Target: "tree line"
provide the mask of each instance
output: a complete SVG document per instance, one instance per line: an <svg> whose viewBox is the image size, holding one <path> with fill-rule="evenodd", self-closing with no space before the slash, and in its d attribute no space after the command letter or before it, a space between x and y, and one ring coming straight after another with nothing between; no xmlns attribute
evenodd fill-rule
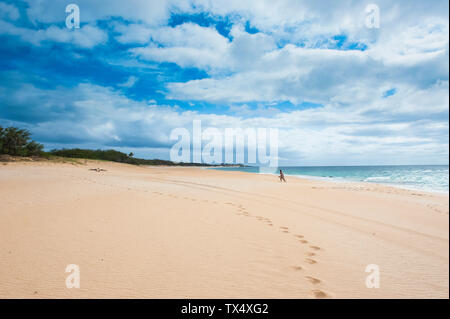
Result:
<svg viewBox="0 0 450 319"><path fill-rule="evenodd" d="M44 145L31 140L31 134L28 130L11 127L4 128L0 126L0 154L5 154L13 156L39 156L43 157L56 156L70 158L74 158L110 161L138 165L156 165L179 166L219 166L201 163L176 163L168 160L152 159L145 159L135 158L133 153L128 154L114 150L95 150L75 148L69 149L52 150L49 152L44 152ZM219 164L225 166L236 166L234 165Z"/></svg>
<svg viewBox="0 0 450 319"><path fill-rule="evenodd" d="M0 126L0 154L5 154L13 156L38 156L43 154L43 150L44 146L41 144L31 140L31 134L28 130L24 129L20 129L15 127L10 127L4 128Z"/></svg>

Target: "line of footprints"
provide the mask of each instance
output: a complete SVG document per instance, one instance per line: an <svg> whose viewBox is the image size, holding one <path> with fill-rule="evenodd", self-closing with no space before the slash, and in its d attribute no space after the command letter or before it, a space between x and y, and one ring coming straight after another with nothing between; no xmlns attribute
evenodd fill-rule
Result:
<svg viewBox="0 0 450 319"><path fill-rule="evenodd" d="M225 202L224 204L231 206L237 207L237 215L248 217L253 217L271 227L274 227L273 221L268 218L261 216L255 216L251 214L245 209L243 205L229 202ZM217 201L203 200L197 200L196 198L186 197L182 197L175 195L161 192L157 191L153 191L141 189L137 189L128 187L120 187L123 188L138 190L145 192L151 192L157 195L162 196L166 195L172 198L188 200L193 201L211 202L215 204L222 204ZM314 258L318 253L321 249L321 247L313 245L309 245L308 251L305 253L306 257L304 260L305 263L312 265L316 264L317 262ZM326 298L330 298L330 295L319 289L312 289L311 292L312 297L319 299ZM318 285L322 283L320 279L309 276L305 276L305 280L306 280L313 285ZM297 234L293 234L294 238L302 244L310 244L303 235ZM289 228L285 226L282 226L278 228L282 233L290 234ZM290 267L295 271L301 271L306 270L301 266L297 266ZM102 183L98 183L107 186L121 186ZM97 183L98 182L85 178L83 179L87 180L91 182Z"/></svg>
<svg viewBox="0 0 450 319"><path fill-rule="evenodd" d="M237 206L237 215L241 215L247 217L254 217L259 221L264 223L271 227L274 227L273 221L268 218L261 216L255 216L249 213L242 205L238 205L228 202L225 204L233 206ZM305 254L306 256L304 262L311 265L317 264L317 262L314 258L318 253L321 249L319 246L309 245L308 250ZM321 290L317 289L311 290L311 295L315 298L321 299L322 298L329 298L330 296L326 293ZM293 234L294 238L304 245L310 244L308 240L302 235L298 234ZM305 279L309 282L314 285L318 285L323 282L319 279L311 276L305 276ZM280 226L279 229L282 233L290 234L289 228L285 226ZM301 266L292 266L291 268L296 271L302 271L305 269Z"/></svg>
<svg viewBox="0 0 450 319"><path fill-rule="evenodd" d="M268 218L261 216L255 216L251 214L245 209L243 205L229 202L225 202L226 205L237 207L237 211L236 215L239 215L247 217L255 217L258 221L266 223L269 227L274 227L273 221ZM305 253L306 257L304 260L305 263L312 265L316 264L317 262L314 258L318 253L321 249L321 247L313 245L309 245L309 250ZM311 292L312 297L319 299L326 298L330 298L330 295L319 289L312 289ZM305 280L315 286L320 284L323 282L319 279L311 276L305 276ZM294 238L302 244L310 244L303 235L298 234L294 234ZM169 194L165 194L160 192L155 191L152 193L159 195L166 195L173 198L181 198L176 195ZM286 234L290 234L289 228L285 226L280 226L279 230ZM301 266L297 266L290 267L295 271L301 271L306 270ZM197 199L189 197L180 197L186 200L197 201ZM222 204L217 201L202 200L200 201L207 202L211 202L215 204Z"/></svg>

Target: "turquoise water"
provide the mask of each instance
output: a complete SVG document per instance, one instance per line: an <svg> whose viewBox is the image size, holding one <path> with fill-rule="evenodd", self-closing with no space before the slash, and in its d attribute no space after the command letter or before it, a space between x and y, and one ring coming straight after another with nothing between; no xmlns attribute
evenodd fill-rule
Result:
<svg viewBox="0 0 450 319"><path fill-rule="evenodd" d="M412 189L443 193L449 193L449 165L412 165L410 166L332 166L310 167L280 167L283 171L286 177L290 176L307 177L332 180L335 181L368 182L395 186ZM264 171L258 167L245 167L241 168L215 168L213 169L240 171L256 173L264 173Z"/></svg>

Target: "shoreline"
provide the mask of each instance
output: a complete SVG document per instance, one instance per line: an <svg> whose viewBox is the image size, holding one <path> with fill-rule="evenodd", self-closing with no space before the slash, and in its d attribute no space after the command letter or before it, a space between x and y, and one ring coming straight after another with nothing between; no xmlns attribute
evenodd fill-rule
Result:
<svg viewBox="0 0 450 319"><path fill-rule="evenodd" d="M449 196L450 194L450 190L445 191L441 190L434 190L417 187L410 185L404 185L392 183L384 183L367 181L363 181L352 180L347 178L335 177L330 177L307 175L285 174L286 177L291 177L303 179L307 180L320 181L335 183L352 183L359 184L357 183L365 184L382 186L387 187L393 187L406 190L423 192L433 194L439 194ZM245 173L275 176L279 175L276 173L252 172L248 172L236 170L228 170L231 171L237 171ZM217 169L219 168L213 167L203 167L206 169ZM227 167L221 167L220 170L227 171ZM444 166L442 165L433 165L436 166ZM402 165L396 165L399 166L404 166Z"/></svg>
<svg viewBox="0 0 450 319"><path fill-rule="evenodd" d="M390 186L346 184L297 178L282 184L269 175L188 167L147 167L87 160L87 164L31 162L0 165L0 193L5 200L0 202L0 232L3 236L0 246L0 297L5 298L347 298L449 298L449 241L448 196L398 189ZM65 267L69 264L79 264L81 273L81 288L67 290ZM366 288L366 266L376 264L380 267L381 283L379 290ZM107 171L90 171L94 167L101 167Z"/></svg>

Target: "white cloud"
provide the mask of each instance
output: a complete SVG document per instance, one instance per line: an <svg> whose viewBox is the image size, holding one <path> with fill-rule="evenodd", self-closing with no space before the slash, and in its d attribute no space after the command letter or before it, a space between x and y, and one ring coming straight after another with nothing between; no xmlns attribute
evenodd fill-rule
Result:
<svg viewBox="0 0 450 319"><path fill-rule="evenodd" d="M142 59L161 62L171 62L176 63L182 67L195 67L203 69L219 69L225 67L222 63L226 63L226 57L229 44L228 39L222 36L213 28L202 27L191 23L187 23L173 27L164 27L156 29L149 29L148 32L153 42L146 47L140 47L129 50L137 56Z"/></svg>
<svg viewBox="0 0 450 319"><path fill-rule="evenodd" d="M305 101L325 103L343 89L342 85L346 82L361 81L361 72L366 66L368 61L367 54L359 51L345 51L317 49L307 49L288 45L279 50L257 53L259 57L241 67L239 72L227 77L202 79L181 83L168 83L169 97L177 99L196 99L214 102L220 101L224 102L275 101L290 101L295 104ZM252 55L245 57L252 60Z"/></svg>
<svg viewBox="0 0 450 319"><path fill-rule="evenodd" d="M22 105L29 101L39 101L41 107L51 115L52 121L40 121L34 129L50 141L54 132L80 141L88 135L90 141L104 145L127 145L167 148L170 129L179 126L188 127L194 118L203 119L206 125L252 127L280 127L280 154L296 163L329 164L375 163L387 158L397 163L441 161L448 157L448 1L378 1L381 17L381 29L367 29L364 25L366 2L342 1L253 0L122 1L118 0L78 1L83 28L71 31L49 24L65 21L65 1L29 1L27 13L36 26L44 22L45 29L19 27L10 21L18 18L18 10L13 6L0 3L0 29L2 34L10 34L36 45L53 42L73 44L78 47L91 48L107 42L107 34L96 25L99 20L108 20L113 29L117 41L131 46L130 52L141 61L175 63L182 67L194 67L206 71L211 77L192 81L167 83L167 98L218 103L236 111L236 116L200 114L133 100L112 89L89 84L80 84L74 89L41 90L27 83L21 89L21 93L1 90L2 101L9 101L13 105ZM204 13L210 18L227 17L233 24L229 38L222 36L213 26L203 27L190 22L172 27L166 26L171 13ZM279 101L291 101L295 106L305 101L323 104L321 108L284 112L266 106ZM344 36L345 44L366 45L366 51L340 50L335 35ZM257 113L239 103L255 103L262 105ZM246 22L260 31L254 34L245 32ZM138 63L131 58L118 64L134 67ZM122 86L132 87L137 79L131 76ZM66 107L67 118L58 118L58 109ZM385 99L383 93L394 88L397 93Z"/></svg>
<svg viewBox="0 0 450 319"><path fill-rule="evenodd" d="M0 18L4 19L13 20L17 20L20 16L18 9L14 6L6 3L0 2Z"/></svg>
<svg viewBox="0 0 450 319"><path fill-rule="evenodd" d="M37 45L41 45L45 42L49 43L54 42L72 44L84 48L92 48L102 43L105 43L107 39L107 33L95 26L85 25L78 29L70 30L66 28L62 28L52 25L45 29L31 29L22 27L18 27L11 23L1 20L0 21L0 34L6 34L19 37L24 41Z"/></svg>
<svg viewBox="0 0 450 319"><path fill-rule="evenodd" d="M304 101L320 103L356 104L367 103L378 100L384 91L397 86L403 86L412 93L416 90L423 90L423 86L429 87L434 82L448 80L448 26L438 22L418 27L420 32L413 28L397 35L390 36L386 44L380 43L364 51L315 48L303 48L289 44L280 49L274 48L267 35L260 34L252 35L239 31L231 43L220 65L232 75L225 76L214 76L205 79L167 84L169 98L188 100L203 100L214 102L291 101L294 105ZM259 45L255 45L256 36L259 36Z"/></svg>
<svg viewBox="0 0 450 319"><path fill-rule="evenodd" d="M422 12L407 10L402 6L381 2L382 26L379 30L369 30L364 25L364 14L359 15L353 20L348 18L360 11L364 13L364 4L353 6L349 4L313 5L302 2L280 2L275 5L261 0L255 7L238 1L209 3L200 1L195 10L209 10L213 15L240 14L230 33L232 40L228 40L211 27L205 28L188 22L175 28L161 27L145 28L137 34L144 34L149 41L146 47L131 48L131 52L142 60L175 63L182 67L194 67L207 71L211 77L206 79L167 84L169 98L185 100L205 100L211 102L225 102L229 103L259 101L269 102L278 101L289 101L295 104L305 101L320 103L336 103L346 104L375 101L373 93L389 89L393 86L407 85L411 91L433 81L448 79L448 22L437 9ZM359 41L367 46L366 51L330 49L326 48L335 40L327 38L342 32L347 36L347 41ZM249 34L243 30L243 23L247 18L264 32ZM279 48L276 44L287 39L294 42L303 41L304 48L289 43ZM123 42L136 26L123 26ZM297 14L296 7L308 13ZM286 27L291 23L295 25L292 30ZM415 4L420 10L422 5Z"/></svg>
<svg viewBox="0 0 450 319"><path fill-rule="evenodd" d="M125 82L118 85L118 86L128 88L133 87L138 80L139 80L138 78L134 76L130 76Z"/></svg>
<svg viewBox="0 0 450 319"><path fill-rule="evenodd" d="M99 20L107 19L113 17L121 17L128 20L139 21L145 22L150 25L158 25L166 22L170 15L170 1L154 1L132 0L125 1L119 0L77 0L76 3L80 9L80 17L81 23L92 23ZM27 13L31 20L47 23L55 23L65 21L67 14L64 9L70 2L59 0L26 0L28 6Z"/></svg>
<svg viewBox="0 0 450 319"><path fill-rule="evenodd" d="M114 23L113 25L116 32L120 33L120 35L116 37L116 40L121 43L127 44L131 43L140 44L145 44L149 42L151 35L151 29L145 25L139 24L131 24L127 25L122 23Z"/></svg>
<svg viewBox="0 0 450 319"><path fill-rule="evenodd" d="M74 88L59 87L53 90L40 89L29 84L0 90L0 98L16 118L21 111L27 117L32 110L45 113L44 117L29 127L42 143L52 143L66 141L66 145L95 145L103 147L127 147L134 150L153 148L159 149L158 154L168 156L170 147L175 143L169 139L171 130L177 127L184 127L191 131L193 119L202 120L202 128L215 127L222 131L227 127L242 128L266 128L275 127L279 129L279 154L283 159L282 164L313 164L317 165L360 164L369 164L392 163L420 163L427 162L442 163L448 155L447 140L442 137L448 136L448 123L445 119L434 121L418 116L414 119L390 118L387 123L382 115L362 114L358 108L350 108L343 110L335 106L286 112L279 112L245 118L240 116L205 114L137 101L128 98L119 91L83 82ZM11 114L7 112L1 118L8 119Z"/></svg>
<svg viewBox="0 0 450 319"><path fill-rule="evenodd" d="M373 57L381 60L387 65L397 64L409 66L415 65L435 59L440 56L448 54L448 44L449 31L448 20L434 18L425 20L394 33L383 33L383 35L372 48L370 52Z"/></svg>

